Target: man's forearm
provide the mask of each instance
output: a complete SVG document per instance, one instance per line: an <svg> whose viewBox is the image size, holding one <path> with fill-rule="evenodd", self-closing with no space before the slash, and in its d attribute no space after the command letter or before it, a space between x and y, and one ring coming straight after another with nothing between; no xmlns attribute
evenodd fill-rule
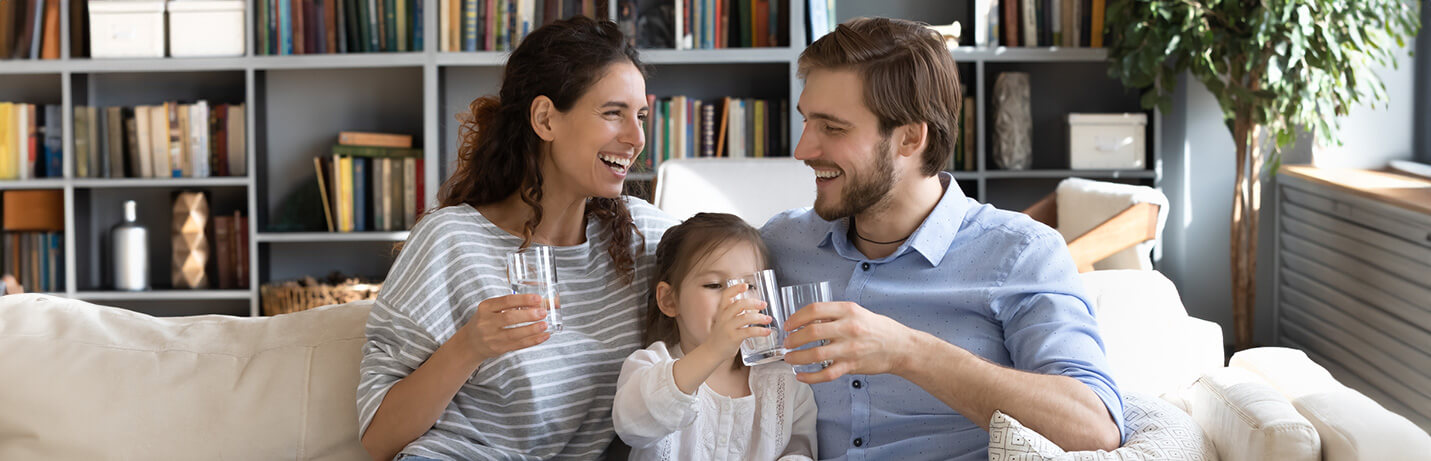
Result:
<svg viewBox="0 0 1431 461"><path fill-rule="evenodd" d="M978 356L926 333L916 331L911 356L922 359L905 361L895 373L917 385L986 430L994 411L998 410L1013 417L1066 450L1112 450L1120 444L1120 433L1101 399L1083 383L1065 376L1036 374L1007 368L989 362Z"/></svg>

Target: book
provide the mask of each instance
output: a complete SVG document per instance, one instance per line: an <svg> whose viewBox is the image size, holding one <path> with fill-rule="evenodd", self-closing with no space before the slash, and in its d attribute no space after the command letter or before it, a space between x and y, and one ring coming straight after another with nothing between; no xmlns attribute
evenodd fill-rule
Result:
<svg viewBox="0 0 1431 461"><path fill-rule="evenodd" d="M214 247L215 246L214 256L217 287L224 290L233 289L236 283L236 278L234 277L235 263L233 259L235 250L233 241L235 224L233 216L214 216L213 221Z"/></svg>
<svg viewBox="0 0 1431 461"><path fill-rule="evenodd" d="M370 230L366 224L368 217L368 190L367 183L370 176L368 165L372 159L362 157L351 157L352 162L353 190L352 189L354 215L353 220L353 230L360 232Z"/></svg>
<svg viewBox="0 0 1431 461"><path fill-rule="evenodd" d="M246 176L247 169L246 132L246 118L244 104L227 105L225 134L226 150L228 166L228 173L233 176Z"/></svg>
<svg viewBox="0 0 1431 461"><path fill-rule="evenodd" d="M16 22L18 1L0 1L0 57L8 56L8 52L14 48L16 30L15 26Z"/></svg>
<svg viewBox="0 0 1431 461"><path fill-rule="evenodd" d="M257 31L257 43L258 49L256 54L263 55L273 54L270 51L270 40L268 24L270 0L258 0L255 19Z"/></svg>
<svg viewBox="0 0 1431 461"><path fill-rule="evenodd" d="M1020 30L1021 16L1018 8L1022 0L1001 0L1003 4L1003 18L1000 25L1003 33L1003 46L1014 47L1019 46L1020 42Z"/></svg>
<svg viewBox="0 0 1431 461"><path fill-rule="evenodd" d="M189 106L190 110L188 127L189 131L189 160L193 177L204 178L211 176L211 156L209 150L209 107L206 101L201 100Z"/></svg>
<svg viewBox="0 0 1431 461"><path fill-rule="evenodd" d="M129 109L125 109L123 114L124 134L126 146L126 152L127 172L128 177L146 177L143 168L142 158L144 156L139 147L137 122L135 117Z"/></svg>
<svg viewBox="0 0 1431 461"><path fill-rule="evenodd" d="M102 141L105 154L103 169L107 178L123 178L125 174L125 169L122 111L120 107L105 107L102 117L103 127Z"/></svg>
<svg viewBox="0 0 1431 461"><path fill-rule="evenodd" d="M43 0L45 4L43 8L43 33L38 35L42 36L40 50L38 57L42 59L59 59L60 55L59 51L60 47L60 0Z"/></svg>
<svg viewBox="0 0 1431 461"><path fill-rule="evenodd" d="M250 223L249 218L236 211L234 214L234 219L236 228L233 234L236 242L234 246L236 254L235 260L236 260L235 282L237 289L248 289L250 286L250 270L249 229Z"/></svg>
<svg viewBox="0 0 1431 461"><path fill-rule="evenodd" d="M323 27L320 29L324 35L324 51L328 53L334 53L338 52L338 38L337 34L338 26L338 10L337 1L333 0L322 0L323 17L324 21Z"/></svg>
<svg viewBox="0 0 1431 461"><path fill-rule="evenodd" d="M326 172L328 171L324 166L323 157L314 157L313 161L326 224L329 232L335 232L334 220L332 213L332 203L330 200L328 184L332 181L326 178Z"/></svg>
<svg viewBox="0 0 1431 461"><path fill-rule="evenodd" d="M336 155L367 157L416 157L422 155L422 149L380 147L366 146L336 145L332 147L332 153Z"/></svg>
<svg viewBox="0 0 1431 461"><path fill-rule="evenodd" d="M337 157L339 172L337 180L339 185L339 200L340 206L339 211L341 225L339 229L343 232L352 232L354 227L353 224L354 219L353 206L353 178L352 157Z"/></svg>
<svg viewBox="0 0 1431 461"><path fill-rule="evenodd" d="M153 177L160 178L173 177L169 142L168 125L166 109L164 105L148 106L150 135L149 136L151 161L153 169Z"/></svg>
<svg viewBox="0 0 1431 461"><path fill-rule="evenodd" d="M63 190L55 189L32 189L28 190L3 190L3 231L61 231L65 230Z"/></svg>
<svg viewBox="0 0 1431 461"><path fill-rule="evenodd" d="M226 104L218 104L213 107L209 114L209 145L211 173L217 176L231 176L227 156L227 124L226 120L228 113Z"/></svg>
<svg viewBox="0 0 1431 461"><path fill-rule="evenodd" d="M44 110L45 124L45 172L44 176L54 178L63 177L63 126L61 120L63 114L60 105L46 105Z"/></svg>
<svg viewBox="0 0 1431 461"><path fill-rule="evenodd" d="M399 148L412 148L412 135L345 131L339 133L339 139L338 143L342 145L355 146L392 147Z"/></svg>
<svg viewBox="0 0 1431 461"><path fill-rule="evenodd" d="M1102 48L1104 39L1105 0L1091 0L1091 26L1089 31L1090 35L1090 47L1095 48Z"/></svg>
<svg viewBox="0 0 1431 461"><path fill-rule="evenodd" d="M140 177L155 178L154 171L151 138L152 129L150 125L151 118L149 106L136 106L134 110L136 145L135 153L139 156L138 161Z"/></svg>
<svg viewBox="0 0 1431 461"><path fill-rule="evenodd" d="M965 97L963 105L963 113L964 129L963 133L965 153L963 165L963 171L976 171L976 159L978 155L977 134L978 124L976 103L974 97Z"/></svg>
<svg viewBox="0 0 1431 461"><path fill-rule="evenodd" d="M168 149L168 161L171 172L171 177L177 178L184 177L185 170L184 141L184 134L181 130L180 104L165 102L164 107L168 128L166 145Z"/></svg>
<svg viewBox="0 0 1431 461"><path fill-rule="evenodd" d="M405 187L403 189L403 229L410 229L415 226L417 210L416 199L416 177L417 173L416 164L416 159L411 157L402 159L403 169L403 183Z"/></svg>

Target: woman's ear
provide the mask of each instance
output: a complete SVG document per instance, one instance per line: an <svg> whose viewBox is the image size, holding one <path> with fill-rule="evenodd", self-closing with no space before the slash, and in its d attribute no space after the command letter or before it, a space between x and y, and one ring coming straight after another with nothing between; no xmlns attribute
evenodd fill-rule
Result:
<svg viewBox="0 0 1431 461"><path fill-rule="evenodd" d="M530 124L535 132L542 140L550 142L555 138L555 129L553 121L556 114L556 110L552 100L546 96L542 95L536 97L532 102L529 110L530 120Z"/></svg>
<svg viewBox="0 0 1431 461"><path fill-rule="evenodd" d="M675 290L673 286L667 282L661 281L656 287L656 299L658 307L662 313L669 317L675 318L678 314Z"/></svg>

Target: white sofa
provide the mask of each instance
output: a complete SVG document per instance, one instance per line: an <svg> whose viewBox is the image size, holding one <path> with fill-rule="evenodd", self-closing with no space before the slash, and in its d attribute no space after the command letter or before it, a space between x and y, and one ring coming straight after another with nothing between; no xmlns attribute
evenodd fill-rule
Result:
<svg viewBox="0 0 1431 461"><path fill-rule="evenodd" d="M358 365L369 303L357 302L275 317L243 318L220 316L162 318L45 295L28 294L0 297L0 459L88 460L93 459L226 459L315 460L365 459L358 438L354 399ZM1197 420L1213 440L1222 459L1373 459L1413 459L1431 452L1431 437L1357 393L1336 384L1325 371L1289 350L1264 349L1272 354L1241 354L1233 361L1274 383L1285 409L1298 398L1312 411L1332 416L1330 423L1315 427L1256 419L1269 403L1219 397L1207 381L1232 369L1222 367L1222 336L1216 325L1187 316L1170 281L1153 271L1100 271L1083 275L1097 307L1114 377L1125 390L1157 395L1167 393ZM1305 380L1320 373L1315 385Z"/></svg>

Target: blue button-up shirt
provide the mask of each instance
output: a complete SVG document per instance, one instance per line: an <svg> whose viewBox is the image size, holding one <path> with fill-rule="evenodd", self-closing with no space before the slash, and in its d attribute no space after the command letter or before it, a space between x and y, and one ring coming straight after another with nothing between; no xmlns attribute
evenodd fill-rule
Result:
<svg viewBox="0 0 1431 461"><path fill-rule="evenodd" d="M1081 280L1061 235L1023 214L1001 210L966 197L948 173L940 173L946 192L927 218L893 254L876 260L865 257L847 237L849 220L825 221L808 208L788 211L772 218L761 230L771 251L780 286L828 280L834 300L853 302L911 328L924 331L1000 365L1033 372L1068 376L1087 384L1103 401L1122 432L1122 398L1110 374L1098 326ZM988 432L914 384L895 375L848 375L814 386L818 411L819 454L823 458L849 460L987 460Z"/></svg>

